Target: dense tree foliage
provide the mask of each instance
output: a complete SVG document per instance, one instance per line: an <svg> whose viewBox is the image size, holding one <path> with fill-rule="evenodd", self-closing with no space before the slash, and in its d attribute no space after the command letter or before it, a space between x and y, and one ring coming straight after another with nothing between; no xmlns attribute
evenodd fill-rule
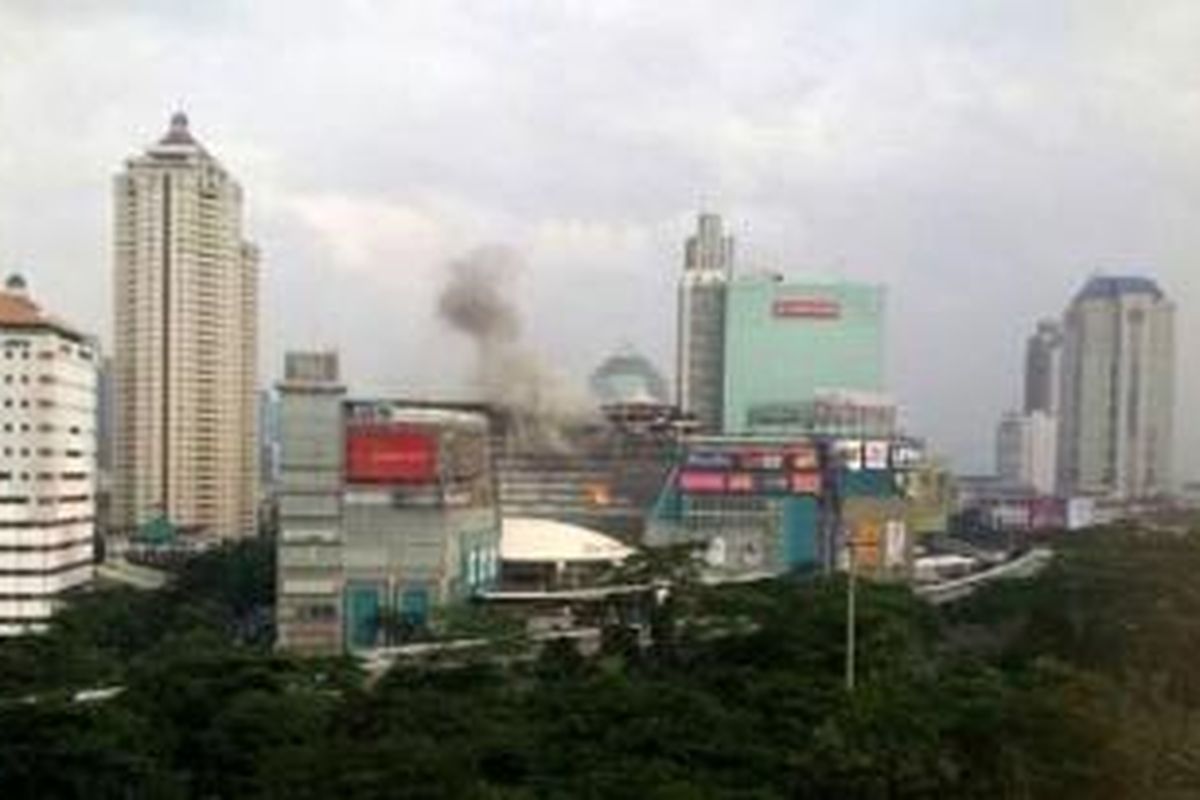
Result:
<svg viewBox="0 0 1200 800"><path fill-rule="evenodd" d="M511 630L504 628L504 658L478 653L394 668L371 686L348 661L297 661L270 652L261 620L270 589L269 553L260 542L225 549L188 564L171 589L146 595L105 590L82 600L46 636L0 645L0 796L9 797L519 798L638 797L661 798L1096 798L1197 796L1195 705L1200 593L1192 577L1200 568L1197 539L1108 530L1066 545L1052 567L1038 578L990 590L947 612L932 609L901 588L860 584L859 681L853 694L843 686L845 584L838 579L785 580L720 589L691 586L686 603L664 605L648 648L620 627L606 633L600 655L586 659L566 640L546 645L533 660L511 657ZM124 687L114 697L79 700L76 689L107 684ZM471 631L490 627L471 618Z"/></svg>

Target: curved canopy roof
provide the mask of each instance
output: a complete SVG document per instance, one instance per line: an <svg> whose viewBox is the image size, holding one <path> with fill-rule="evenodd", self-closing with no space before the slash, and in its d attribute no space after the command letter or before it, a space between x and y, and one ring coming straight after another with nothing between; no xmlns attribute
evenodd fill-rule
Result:
<svg viewBox="0 0 1200 800"><path fill-rule="evenodd" d="M503 520L500 553L501 560L508 562L619 562L628 557L634 550L604 534L576 525L548 519L525 517L508 517Z"/></svg>

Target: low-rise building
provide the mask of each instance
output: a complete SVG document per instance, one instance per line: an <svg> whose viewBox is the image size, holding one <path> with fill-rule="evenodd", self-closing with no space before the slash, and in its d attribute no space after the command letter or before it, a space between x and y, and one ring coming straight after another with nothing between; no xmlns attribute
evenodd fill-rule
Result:
<svg viewBox="0 0 1200 800"><path fill-rule="evenodd" d="M691 542L704 549L708 572L717 579L779 574L789 571L838 568L848 548L853 548L863 571L878 577L904 577L911 561L912 538L909 534L906 474L918 465L919 451L905 440L832 439L815 437L723 437L698 438L687 442L648 523L647 544L658 546Z"/></svg>

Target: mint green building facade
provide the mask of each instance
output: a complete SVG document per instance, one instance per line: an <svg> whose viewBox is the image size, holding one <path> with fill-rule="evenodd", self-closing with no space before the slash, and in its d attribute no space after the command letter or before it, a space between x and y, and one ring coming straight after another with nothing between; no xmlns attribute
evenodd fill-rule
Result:
<svg viewBox="0 0 1200 800"><path fill-rule="evenodd" d="M885 290L879 286L858 283L787 281L773 276L737 278L727 286L723 428L725 433L751 433L804 428L817 393L829 390L881 393L885 386Z"/></svg>

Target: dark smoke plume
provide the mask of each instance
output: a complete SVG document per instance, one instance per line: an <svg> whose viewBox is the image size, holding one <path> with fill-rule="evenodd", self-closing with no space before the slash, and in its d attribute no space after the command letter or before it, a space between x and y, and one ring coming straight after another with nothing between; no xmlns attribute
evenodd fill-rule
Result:
<svg viewBox="0 0 1200 800"><path fill-rule="evenodd" d="M468 336L475 345L475 384L487 400L505 408L511 413L523 444L538 449L569 450L563 430L568 421L590 413L583 398L520 342L521 326L519 313L509 294L513 280L521 268L520 260L511 249L491 246L477 249L448 264L448 279L439 296L438 304L440 317L455 330Z"/></svg>
<svg viewBox="0 0 1200 800"><path fill-rule="evenodd" d="M456 329L468 335L479 345L515 342L520 334L519 318L516 310L503 293L518 267L515 255L505 248L490 247L479 249L449 264L450 280L443 290L439 300L439 310L442 317Z"/></svg>

